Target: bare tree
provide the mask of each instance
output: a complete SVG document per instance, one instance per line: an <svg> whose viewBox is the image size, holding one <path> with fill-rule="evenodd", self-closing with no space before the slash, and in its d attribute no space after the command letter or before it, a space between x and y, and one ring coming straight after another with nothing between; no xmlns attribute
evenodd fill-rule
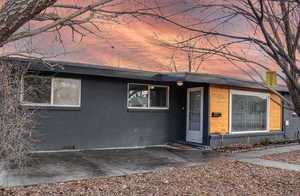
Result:
<svg viewBox="0 0 300 196"><path fill-rule="evenodd" d="M198 72L202 62L204 62L203 61L199 55L194 50L197 46L197 40L193 41L194 40L190 40L182 43L184 48L187 48L187 50L185 50L186 56L187 68L189 69L186 71L191 72Z"/></svg>
<svg viewBox="0 0 300 196"><path fill-rule="evenodd" d="M64 29L70 29L73 39L77 36L81 37L81 39L90 34L100 37L97 33L101 32L101 25L106 22L116 22L120 16L124 16L128 15L137 18L142 15L152 12L157 8L155 7L148 7L144 1L130 0L123 1L121 0L99 0L95 1L89 0L78 3L78 1L46 0L5 0L0 10L0 48L17 41L32 38L38 35L51 32L56 34L59 42L63 44L63 40L61 31ZM19 50L19 51L0 52L0 57L12 56L31 57L41 56L37 51ZM28 24L33 24L29 27L25 26Z"/></svg>
<svg viewBox="0 0 300 196"><path fill-rule="evenodd" d="M36 135L34 131L35 124L34 117L34 112L22 107L19 107L19 99L21 92L21 77L26 70L26 68L22 67L16 67L11 64L7 63L1 63L0 66L0 160L5 160L5 163L13 163L16 167L22 168L26 163L29 159L29 152L35 149L36 139Z"/></svg>
<svg viewBox="0 0 300 196"><path fill-rule="evenodd" d="M201 44L199 39L189 39L194 37L190 35L186 36L184 35L180 35L179 34L178 39L174 40L174 44L171 44L167 42L160 40L161 42L160 46L165 47L171 49L170 61L170 65L169 65L172 71L179 72L177 71L183 70L187 72L200 72L200 69L203 64L203 63L207 57L207 55L201 54L195 49Z"/></svg>
<svg viewBox="0 0 300 196"><path fill-rule="evenodd" d="M163 20L173 24L188 32L192 32L195 36L184 41L187 42L194 39L200 39L205 40L207 44L203 46L192 47L194 52L204 55L208 55L221 57L225 59L247 74L253 79L258 80L254 76L249 74L249 70L257 75L260 80L264 80L260 70L271 70L275 69L279 70L278 76L287 86L289 90L295 112L300 116L300 91L299 76L300 72L299 65L300 43L299 45L300 33L300 0L241 0L237 1L233 0L226 1L214 0L208 0L202 1L198 0L194 0L192 6L182 12L187 15L192 12L194 17L199 12L199 20L191 24L185 24L169 16L158 16ZM190 46L181 45L179 49L189 51ZM286 103L292 104L272 88L269 88L283 98ZM178 48L177 43L169 43L169 45ZM261 61L263 57L269 64ZM250 53L255 53L255 56Z"/></svg>

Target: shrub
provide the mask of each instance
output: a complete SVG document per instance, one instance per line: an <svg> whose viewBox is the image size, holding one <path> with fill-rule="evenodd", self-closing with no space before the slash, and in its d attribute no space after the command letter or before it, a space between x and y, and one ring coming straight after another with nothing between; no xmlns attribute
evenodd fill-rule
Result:
<svg viewBox="0 0 300 196"><path fill-rule="evenodd" d="M17 67L6 63L0 62L0 160L20 168L24 167L29 160L30 156L30 152L35 149L36 140L34 131L35 123L33 115L34 115L34 112L23 107L20 107L21 83L22 74L26 72L26 68Z"/></svg>

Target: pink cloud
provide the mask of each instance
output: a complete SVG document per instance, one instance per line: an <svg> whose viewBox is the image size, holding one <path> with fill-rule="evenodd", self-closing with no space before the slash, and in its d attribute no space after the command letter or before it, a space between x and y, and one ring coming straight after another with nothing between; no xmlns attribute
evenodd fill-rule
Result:
<svg viewBox="0 0 300 196"><path fill-rule="evenodd" d="M108 24L100 23L99 27L102 31L97 33L99 37L92 35L87 36L80 43L78 35L73 42L69 28L62 30L61 34L64 41L63 45L58 44L55 39L56 35L47 33L33 38L34 47L48 54L54 54L59 55L54 59L69 61L115 66L126 67L138 69L160 71L170 71L170 58L173 51L171 50L154 44L156 35L161 39L170 41L176 39L179 33L184 33L178 27L147 17L142 22L131 18L126 20L122 20L121 24L113 23ZM206 60L201 67L200 72L228 75L234 77L246 77L239 70L229 63L217 58ZM162 2L166 5L171 3L171 7L162 11L168 12L177 13L189 7L189 2L177 0L175 1L166 0ZM172 18L180 22L191 21L191 19L196 20L199 14L183 15L177 15ZM178 58L178 62L176 63L179 67L179 71L186 71L185 67L186 63L184 55ZM253 47L248 54L251 58L261 58L261 56ZM82 4L83 1L75 0L72 1L60 0L59 3ZM133 9L127 5L123 4L111 8L114 9ZM237 53L243 46L231 49ZM229 27L224 29L229 32ZM226 40L218 40L223 43ZM4 2L0 0L0 5ZM91 1L85 1L85 4ZM153 6L152 3L147 6ZM186 19L191 16L190 20Z"/></svg>

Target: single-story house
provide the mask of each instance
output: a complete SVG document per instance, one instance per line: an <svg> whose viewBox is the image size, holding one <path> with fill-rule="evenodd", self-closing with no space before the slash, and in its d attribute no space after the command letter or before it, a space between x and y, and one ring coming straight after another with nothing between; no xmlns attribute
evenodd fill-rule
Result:
<svg viewBox="0 0 300 196"><path fill-rule="evenodd" d="M276 140L284 137L284 111L280 104L281 100L277 95L269 91L256 82L237 79L216 75L197 73L162 73L104 66L83 64L67 62L59 62L49 61L53 66L49 66L41 61L21 59L13 59L14 64L30 66L30 72L23 77L22 83L24 92L21 101L22 106L36 109L39 116L37 128L41 139L40 146L41 150L107 148L147 146L164 144L170 142L184 142L196 145L221 145L239 143L258 143L265 139ZM283 86L278 86L277 90L285 94L288 90Z"/></svg>

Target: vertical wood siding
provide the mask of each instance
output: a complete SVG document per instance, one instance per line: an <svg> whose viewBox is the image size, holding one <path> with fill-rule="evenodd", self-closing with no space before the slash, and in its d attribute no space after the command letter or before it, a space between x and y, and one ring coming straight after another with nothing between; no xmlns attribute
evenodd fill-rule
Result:
<svg viewBox="0 0 300 196"><path fill-rule="evenodd" d="M253 89L249 89L237 88L225 86L215 85L210 85L210 102L209 123L210 121L209 132L212 134L229 134L230 106L230 90L238 90L253 91ZM282 107L275 102L281 103L281 99L276 94L270 93L271 97L270 104L270 113L269 118L270 126L270 130L282 130ZM222 117L211 117L212 112L218 112L222 113ZM257 92L265 92L267 91L255 90Z"/></svg>
<svg viewBox="0 0 300 196"><path fill-rule="evenodd" d="M282 128L282 107L277 103L281 103L282 102L280 97L274 94L271 94L270 105L270 130L281 130Z"/></svg>
<svg viewBox="0 0 300 196"><path fill-rule="evenodd" d="M229 89L221 86L220 87L216 86L211 86L210 89L210 111L209 115L210 121L210 133L215 134L225 134L229 133L229 98ZM211 117L212 112L218 112L222 113L222 117Z"/></svg>

